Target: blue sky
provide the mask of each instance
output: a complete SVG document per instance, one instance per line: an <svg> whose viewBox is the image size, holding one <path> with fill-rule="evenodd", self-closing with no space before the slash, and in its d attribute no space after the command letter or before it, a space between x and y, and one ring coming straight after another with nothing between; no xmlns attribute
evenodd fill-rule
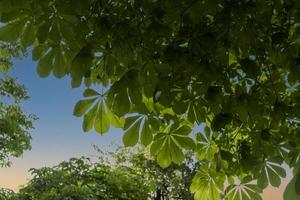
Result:
<svg viewBox="0 0 300 200"><path fill-rule="evenodd" d="M64 160L74 157L78 157L83 155L90 156L97 155L92 146L94 144L98 146L103 150L114 150L116 146L121 145L122 135L121 130L116 129L112 129L106 134L102 136L94 132L87 133L83 133L81 126L82 122L82 118L77 118L72 115L73 109L77 101L81 99L84 88L72 89L69 77L58 79L52 76L45 78L38 77L36 70L36 63L31 61L31 56L14 61L15 66L9 74L17 78L19 82L25 84L28 90L29 95L31 98L22 104L24 109L27 113L32 113L40 117L35 123L35 129L31 131L33 139L32 142L32 150L25 152L21 158L16 158L12 159L13 165L9 168L0 169L0 187L9 188L16 190L30 178L29 169L55 165ZM283 191L287 181L283 181L283 183L279 189L270 187L264 192L263 199L281 200Z"/></svg>
<svg viewBox="0 0 300 200"><path fill-rule="evenodd" d="M94 132L87 133L83 133L81 126L82 122L82 118L75 118L72 114L75 103L82 98L83 87L72 90L69 77L58 79L52 76L45 78L38 77L36 70L36 63L31 61L31 55L14 62L15 66L10 73L11 76L16 77L19 83L23 83L27 87L30 99L22 104L26 113L32 113L38 116L39 120L34 123L35 129L31 131L33 139L32 142L32 150L25 152L22 158L13 159L13 167L5 169L0 169L0 187L8 187L16 189L19 184L23 184L29 176L27 172L31 167L51 166L69 158L84 155L95 155L96 153L93 149L92 144L97 145L105 150L113 150L116 146L121 144L122 132L117 129L111 129L108 134L102 136Z"/></svg>

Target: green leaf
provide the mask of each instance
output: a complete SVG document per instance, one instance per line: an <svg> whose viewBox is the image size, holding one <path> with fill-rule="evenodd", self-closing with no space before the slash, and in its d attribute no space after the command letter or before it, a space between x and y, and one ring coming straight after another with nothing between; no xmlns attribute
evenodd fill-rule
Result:
<svg viewBox="0 0 300 200"><path fill-rule="evenodd" d="M212 123L212 130L216 131L220 131L222 128L226 128L224 127L231 122L232 118L231 114L225 113L221 113L217 115L216 115L213 120Z"/></svg>
<svg viewBox="0 0 300 200"><path fill-rule="evenodd" d="M110 121L113 126L117 128L123 128L125 123L125 118L123 117L119 117L113 113L112 113L110 109L107 109L107 113Z"/></svg>
<svg viewBox="0 0 300 200"><path fill-rule="evenodd" d="M262 189L266 188L268 185L269 182L273 187L279 187L281 182L281 176L282 178L286 177L286 173L284 169L280 166L280 163L273 159L274 160L268 160L264 162L263 166L260 171L261 172L257 175L258 177L258 186Z"/></svg>
<svg viewBox="0 0 300 200"><path fill-rule="evenodd" d="M145 120L144 123L141 133L141 141L142 145L147 146L151 143L153 139L153 135L151 131L149 126L149 122Z"/></svg>
<svg viewBox="0 0 300 200"><path fill-rule="evenodd" d="M32 59L35 61L39 60L43 55L47 52L48 46L44 45L37 45L36 47L35 45L32 51Z"/></svg>
<svg viewBox="0 0 300 200"><path fill-rule="evenodd" d="M84 97L90 97L99 96L100 94L96 91L92 89L89 88L85 90L83 94Z"/></svg>
<svg viewBox="0 0 300 200"><path fill-rule="evenodd" d="M132 127L137 125L140 127L135 127L135 131L137 131L137 137L140 136L141 144L145 146L149 145L151 142L153 138L153 132L152 134L153 129L150 128L150 122L149 118L142 115L139 115L135 116L127 117L125 121L124 128L122 129L126 130L125 133L130 130L131 132ZM114 117L118 118L117 116ZM136 135L135 136L134 138L136 138ZM134 146L136 144L135 142ZM136 132L134 133L136 134Z"/></svg>
<svg viewBox="0 0 300 200"><path fill-rule="evenodd" d="M79 77L74 78L76 77L72 78L71 84L72 88L76 88L80 87L80 86L82 82L82 78L81 77L77 78Z"/></svg>
<svg viewBox="0 0 300 200"><path fill-rule="evenodd" d="M120 117L124 116L125 114L129 112L131 105L129 100L128 97L126 90L122 90L115 96L113 104L112 111Z"/></svg>
<svg viewBox="0 0 300 200"><path fill-rule="evenodd" d="M193 140L192 139L188 137L188 135L191 131L190 127L186 125L179 126L179 124L178 123L174 123L170 128L171 129L166 129L170 132L166 133L161 132L155 135L153 144L151 145L152 152L156 152L158 155L162 151L167 149L170 154L170 158L165 159L169 162L164 162L169 164L172 162L178 164L184 160L182 151L182 148L187 149L193 149L195 148L195 144ZM163 144L159 144L164 146L161 146L155 147L159 149L155 150L154 151L154 146L156 143L156 141L160 142L160 140L164 140ZM160 157L161 161L163 160L162 155L164 155L163 153ZM165 165L164 165L165 168L167 166Z"/></svg>
<svg viewBox="0 0 300 200"><path fill-rule="evenodd" d="M139 135L139 130L142 119L137 120L131 127L129 127L125 132L123 138L123 142L126 147L129 146L133 146L137 144L138 143Z"/></svg>
<svg viewBox="0 0 300 200"><path fill-rule="evenodd" d="M49 76L50 73L53 67L53 50L52 50L48 52L45 56L41 58L38 64L37 69L37 73L38 73L40 77L45 77Z"/></svg>
<svg viewBox="0 0 300 200"><path fill-rule="evenodd" d="M195 145L193 140L191 138L187 137L191 130L189 126L183 125L184 126L179 126L179 124L175 123L168 129L169 133L160 132L156 134L153 140L153 142L151 146L151 152L152 156L157 156L157 161L161 167L165 168L166 167L167 167L173 162L177 164L181 163L184 159L182 148L189 149L194 149Z"/></svg>
<svg viewBox="0 0 300 200"><path fill-rule="evenodd" d="M32 45L35 39L36 29L34 25L30 22L28 22L24 30L23 34L21 38L21 45L25 48L26 48L31 45Z"/></svg>
<svg viewBox="0 0 300 200"><path fill-rule="evenodd" d="M16 42L16 41L21 33L22 33L22 31L26 22L26 20L24 19L16 21L15 21L6 25L1 27L0 30L0 39L1 41L10 42Z"/></svg>
<svg viewBox="0 0 300 200"><path fill-rule="evenodd" d="M125 119L124 129L126 130L127 129L139 119L140 119L140 116L138 115L134 116L128 117Z"/></svg>
<svg viewBox="0 0 300 200"><path fill-rule="evenodd" d="M207 101L214 103L216 103L222 96L221 97L222 92L222 88L219 86L209 86L206 92L205 97Z"/></svg>
<svg viewBox="0 0 300 200"><path fill-rule="evenodd" d="M53 72L53 75L58 78L62 78L65 74L66 76L66 64L67 66L66 58L63 51L59 48L57 48L55 52Z"/></svg>
<svg viewBox="0 0 300 200"><path fill-rule="evenodd" d="M205 133L198 133L196 134L197 146L197 155L199 160L207 159L208 160L212 160L214 157L215 153L219 152L218 151L218 148L214 141L212 139L212 135L210 132L206 131Z"/></svg>
<svg viewBox="0 0 300 200"><path fill-rule="evenodd" d="M47 40L50 27L48 23L46 22L44 22L38 27L37 32L37 38L40 43L44 43Z"/></svg>
<svg viewBox="0 0 300 200"><path fill-rule="evenodd" d="M175 135L182 136L186 136L190 134L192 130L191 127L187 126L188 125L185 125L181 126L173 131L172 134Z"/></svg>
<svg viewBox="0 0 300 200"><path fill-rule="evenodd" d="M151 144L150 151L152 156L157 156L157 155L160 151L165 141L165 138L163 137L158 139L154 139L154 140Z"/></svg>
<svg viewBox="0 0 300 200"><path fill-rule="evenodd" d="M248 76L252 78L254 78L259 74L259 70L260 70L255 61L251 60L248 58L244 59L243 58L240 62L241 66L243 70L247 75Z"/></svg>
<svg viewBox="0 0 300 200"><path fill-rule="evenodd" d="M92 53L92 49L89 47L84 47L80 49L80 50L77 54L73 59L71 63L70 73L73 79L74 78L81 78L85 76L89 71L93 63L94 56Z"/></svg>
<svg viewBox="0 0 300 200"><path fill-rule="evenodd" d="M88 113L84 115L84 118L82 126L84 132L87 132L91 130L94 126L96 116L98 109L98 104L97 104L89 111L88 112Z"/></svg>
<svg viewBox="0 0 300 200"><path fill-rule="evenodd" d="M300 173L299 171L298 175L294 176L296 177L295 186L295 190L299 198L300 196Z"/></svg>
<svg viewBox="0 0 300 200"><path fill-rule="evenodd" d="M188 111L188 117L187 115L188 120L192 123L196 122L198 125L204 122L205 117L205 113L204 109L199 106L198 106L193 103L192 102L189 106Z"/></svg>
<svg viewBox="0 0 300 200"><path fill-rule="evenodd" d="M280 176L274 171L270 169L269 171L268 169L268 172L269 180L272 186L275 187L279 187L281 182Z"/></svg>
<svg viewBox="0 0 300 200"><path fill-rule="evenodd" d="M268 185L268 179L265 169L263 169L260 174L257 181L258 186L262 189L266 188Z"/></svg>
<svg viewBox="0 0 300 200"><path fill-rule="evenodd" d="M168 167L171 163L172 159L171 158L171 154L169 145L169 141L167 140L166 139L160 151L158 152L157 157L157 163L163 168L164 168Z"/></svg>
<svg viewBox="0 0 300 200"><path fill-rule="evenodd" d="M94 126L96 131L101 134L102 134L106 133L109 129L110 127L110 123L109 119L105 110L105 107L103 101L102 101L99 107L97 115L96 114L95 124Z"/></svg>
<svg viewBox="0 0 300 200"><path fill-rule="evenodd" d="M58 28L58 24L56 23L52 23L51 29L49 33L49 38L54 42L60 41L61 38L60 33Z"/></svg>
<svg viewBox="0 0 300 200"><path fill-rule="evenodd" d="M70 41L74 41L75 35L76 37L76 33L75 33L73 28L73 24L71 24L65 21L66 20L61 20L59 26L61 34L65 40Z"/></svg>
<svg viewBox="0 0 300 200"><path fill-rule="evenodd" d="M73 114L74 115L78 117L79 117L85 114L85 113L98 98L94 98L90 99L87 99L81 100L76 104L74 109Z"/></svg>
<svg viewBox="0 0 300 200"><path fill-rule="evenodd" d="M196 174L193 179L190 188L191 192L195 194L194 195L195 200L219 200L221 199L219 191L221 188L218 187L218 184L223 184L224 182L223 176L215 174L209 171L209 169L202 167Z"/></svg>
<svg viewBox="0 0 300 200"><path fill-rule="evenodd" d="M194 140L192 138L188 137L173 136L173 139L178 143L181 148L187 149L194 150L196 145L195 144Z"/></svg>
<svg viewBox="0 0 300 200"><path fill-rule="evenodd" d="M286 187L285 191L284 192L284 200L300 200L300 196L297 192L298 188L299 190L299 186L300 185L296 184L296 182L299 178L300 174L299 172L298 176L294 176L291 181L290 181Z"/></svg>
<svg viewBox="0 0 300 200"><path fill-rule="evenodd" d="M169 148L170 148L169 150L171 154L171 159L174 163L179 164L185 159L185 157L181 149L176 143L176 141L172 138L173 140L170 141Z"/></svg>
<svg viewBox="0 0 300 200"><path fill-rule="evenodd" d="M230 200L262 200L262 198L260 195L261 191L262 192L255 184L247 183L242 183L238 185L232 184L234 185L229 185L226 189L225 193L226 193L225 199Z"/></svg>

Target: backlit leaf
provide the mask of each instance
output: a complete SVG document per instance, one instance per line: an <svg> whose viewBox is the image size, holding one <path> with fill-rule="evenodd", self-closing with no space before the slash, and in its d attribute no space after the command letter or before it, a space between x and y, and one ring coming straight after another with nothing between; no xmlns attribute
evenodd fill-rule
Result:
<svg viewBox="0 0 300 200"><path fill-rule="evenodd" d="M109 130L110 126L110 122L106 112L105 107L103 102L101 102L99 107L98 109L98 113L96 114L95 125L94 124L95 129L98 133L103 134L107 132Z"/></svg>
<svg viewBox="0 0 300 200"><path fill-rule="evenodd" d="M74 115L78 117L82 116L91 106L97 99L98 98L94 98L90 99L87 99L81 100L76 104L74 109L73 114Z"/></svg>

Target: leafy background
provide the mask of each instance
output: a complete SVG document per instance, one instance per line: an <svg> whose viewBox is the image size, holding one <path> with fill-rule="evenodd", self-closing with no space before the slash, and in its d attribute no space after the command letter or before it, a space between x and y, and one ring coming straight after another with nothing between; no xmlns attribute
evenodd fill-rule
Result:
<svg viewBox="0 0 300 200"><path fill-rule="evenodd" d="M253 186L248 184L249 178L258 179L258 184L261 190L270 185L278 187L280 183L280 177L286 177L285 171L277 165L285 160L291 167L295 166L299 151L298 147L299 103L298 79L299 75L299 2L291 0L287 1L194 1L190 5L189 1L149 1L145 2L127 1L100 1L59 1L52 0L40 2L23 0L16 6L10 1L3 1L1 21L8 24L0 29L0 39L9 42L20 42L24 48L33 45L33 59L38 60L37 71L41 77L47 77L51 72L59 79L68 73L72 78L72 86L77 87L84 81L87 87L94 83L110 86L106 95L94 95L92 91L85 92L83 96L93 99L79 101L74 110L74 115L84 117L83 128L86 131L93 129L102 134L108 131L110 124L116 127L123 127L124 132L123 143L127 146L133 146L140 140L145 146L151 142L151 153L162 167L168 167L171 162L178 163L183 160L182 149L193 149L198 151L198 158L203 158L202 150L209 152L205 157L207 164L197 174L191 187L197 199L203 199L211 190L211 198L216 199L226 174L232 184L225 192L234 198L238 189L233 183L233 177L238 176L246 190ZM195 122L199 124L205 122L208 128L205 132L207 141L198 134L197 145L187 136ZM251 198L255 198L258 194L251 194ZM296 185L300 177L298 171ZM90 105L99 100L99 104ZM127 116L128 112L136 116ZM145 123L143 116L148 116ZM291 187L295 187L295 180Z"/></svg>
<svg viewBox="0 0 300 200"><path fill-rule="evenodd" d="M33 167L38 168L44 166L53 166L64 160L68 160L70 157L95 154L91 144L96 144L106 150L113 150L112 144L122 144L122 131L117 129L111 129L108 134L100 136L93 132L85 135L81 130L81 118L71 117L74 105L80 97L81 98L84 88L71 89L69 78L57 79L50 76L44 80L36 76L35 67L35 63L31 61L30 55L22 60L14 60L16 67L11 71L11 75L18 77L19 81L27 85L28 91L31 99L24 103L25 110L33 112L39 116L39 120L35 122L35 130L33 130L33 139L32 150L25 153L22 158L13 159L13 164L11 168L4 168L0 169L0 187L17 189L19 185L25 183L29 175L28 170ZM280 200L284 190L285 186L289 180L290 176L289 171L288 177L279 188L268 187L263 194L264 199Z"/></svg>

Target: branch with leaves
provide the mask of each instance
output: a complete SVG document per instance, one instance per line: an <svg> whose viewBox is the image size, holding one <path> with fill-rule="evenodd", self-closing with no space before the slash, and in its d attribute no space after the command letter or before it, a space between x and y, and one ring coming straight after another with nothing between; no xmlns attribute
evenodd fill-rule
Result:
<svg viewBox="0 0 300 200"><path fill-rule="evenodd" d="M67 75L72 78L72 86L77 87L84 83L88 90L84 93L85 98L76 105L74 115L84 117L83 127L84 131L95 130L103 135L111 125L122 128L124 132L123 142L127 146L132 146L140 142L143 146L150 146L152 154L161 166L166 167L172 163L180 163L184 158L182 153L183 149L191 149L198 155L200 161L208 162L205 173L199 172L201 177L212 173L215 179L221 180L237 178L242 181L246 176L259 183L260 190L254 190L257 194L270 184L277 187L280 183L280 178L285 176L280 165L285 162L292 168L296 166L299 155L300 92L299 88L300 72L299 38L300 6L298 0L268 1L193 1L192 7L189 0L177 1L170 0L158 1L147 0L143 1L67 0L63 1L53 0L18 0L18 4L8 0L3 0L0 4L1 22L5 24L0 29L0 40L8 42L20 42L24 48L32 47L33 60L38 61L37 72L42 78L51 74L59 78ZM199 183L196 178L193 190L196 199L200 199L199 194L211 189L204 187L215 185ZM193 133L194 128L199 126L207 129L198 134ZM219 183L217 192L225 191ZM217 199L216 194L209 199ZM286 199L296 199L295 195ZM97 92L101 90L106 89L105 93ZM234 182L228 188L234 188ZM228 199L236 198L228 195Z"/></svg>

